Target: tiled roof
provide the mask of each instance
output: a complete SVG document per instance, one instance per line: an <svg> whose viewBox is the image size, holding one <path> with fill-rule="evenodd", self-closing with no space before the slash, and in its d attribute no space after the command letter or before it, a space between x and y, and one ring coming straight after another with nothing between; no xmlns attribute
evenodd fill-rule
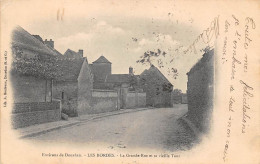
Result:
<svg viewBox="0 0 260 164"><path fill-rule="evenodd" d="M12 37L12 46L17 46L21 48L26 49L37 52L40 54L50 55L54 55L55 57L55 52L50 49L50 48L45 45L39 40L35 37L33 36L21 27L19 26L18 26L13 30Z"/></svg>
<svg viewBox="0 0 260 164"><path fill-rule="evenodd" d="M110 74L109 76L108 74L105 80L106 83L130 83L132 78L132 77L136 79L137 79L139 75L122 74L121 74Z"/></svg>
<svg viewBox="0 0 260 164"><path fill-rule="evenodd" d="M158 68L153 65L151 65L151 66L148 70L144 70L141 74L141 76L143 76L147 74L154 74L155 73L161 77L163 81L172 85L170 81L164 76Z"/></svg>
<svg viewBox="0 0 260 164"><path fill-rule="evenodd" d="M57 64L58 68L57 69L57 73L61 75L62 76L59 76L54 80L59 81L72 81L77 80L78 77L83 63L86 58L81 58L79 59L59 59L57 60Z"/></svg>
<svg viewBox="0 0 260 164"><path fill-rule="evenodd" d="M89 64L89 67L92 73L93 70L91 69L93 69L93 65L91 64Z"/></svg>
<svg viewBox="0 0 260 164"><path fill-rule="evenodd" d="M110 60L109 62L103 55L101 56L95 61L92 63L110 63L111 64Z"/></svg>
<svg viewBox="0 0 260 164"><path fill-rule="evenodd" d="M64 57L71 58L82 58L78 53L70 49L69 49L64 53Z"/></svg>
<svg viewBox="0 0 260 164"><path fill-rule="evenodd" d="M58 51L54 48L51 47L47 44L45 45L49 48L55 53L56 57L63 57L63 55Z"/></svg>
<svg viewBox="0 0 260 164"><path fill-rule="evenodd" d="M149 70L145 69L140 75L141 76L147 74L147 71Z"/></svg>
<svg viewBox="0 0 260 164"><path fill-rule="evenodd" d="M58 57L63 57L63 56L60 52L55 49L52 50L57 54Z"/></svg>
<svg viewBox="0 0 260 164"><path fill-rule="evenodd" d="M109 75L106 77L105 82L110 83L128 83L130 79L130 75L128 74L112 74L110 75Z"/></svg>

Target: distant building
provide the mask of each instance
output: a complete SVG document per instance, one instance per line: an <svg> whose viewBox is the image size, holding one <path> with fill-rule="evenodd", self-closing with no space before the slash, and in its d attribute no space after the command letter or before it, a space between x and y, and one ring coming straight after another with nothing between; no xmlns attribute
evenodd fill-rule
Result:
<svg viewBox="0 0 260 164"><path fill-rule="evenodd" d="M127 74L112 74L112 72L111 65L113 64L102 55L95 61L90 65L94 79L93 88L95 89L110 90L114 90L118 91L119 95L119 100L118 105L119 103L119 108L132 108L141 107L145 106L146 102L145 97L147 96L146 95L139 86L138 81L140 77L138 76L140 75L134 75L133 72L133 68L129 66L129 73Z"/></svg>
<svg viewBox="0 0 260 164"><path fill-rule="evenodd" d="M188 110L188 118L202 131L207 131L209 127L213 106L214 84L214 50L210 50L209 52L204 53L202 58L193 66L187 74L188 76L187 88Z"/></svg>
<svg viewBox="0 0 260 164"><path fill-rule="evenodd" d="M143 87L143 91L146 92L146 103L148 106L161 107L169 107L172 105L171 100L171 93L173 89L173 86L168 80L159 70L159 69L152 65L149 69L144 71L140 76L140 84L142 89Z"/></svg>
<svg viewBox="0 0 260 164"><path fill-rule="evenodd" d="M171 95L172 100L172 104L185 104L189 103L187 101L187 95L186 93L182 93L181 90L177 89L174 89L172 93L172 97Z"/></svg>
<svg viewBox="0 0 260 164"><path fill-rule="evenodd" d="M184 93L180 96L182 96L182 100L181 103L183 104L187 104L188 102L187 95L188 94Z"/></svg>
<svg viewBox="0 0 260 164"><path fill-rule="evenodd" d="M86 113L86 111L91 109L90 100L91 102L91 92L93 88L93 78L86 58L79 58L77 59L65 59L57 60L56 63L58 65L57 74L60 74L54 79L53 88L53 97L62 101L63 112L71 116L77 116L78 114L82 114Z"/></svg>
<svg viewBox="0 0 260 164"><path fill-rule="evenodd" d="M182 93L180 92L176 92L176 90L173 90L171 98L173 100L171 100L173 104L181 104L182 102Z"/></svg>
<svg viewBox="0 0 260 164"><path fill-rule="evenodd" d="M137 80L138 76L134 75L133 72L133 68L131 67L129 67L129 73L127 74L112 74L112 70L111 67L112 63L105 58L104 56L100 56L99 58L90 65L94 78L94 89L114 89L122 87L127 88L131 89L129 90L134 90L134 86L135 88L137 85Z"/></svg>
<svg viewBox="0 0 260 164"><path fill-rule="evenodd" d="M63 57L67 58L78 59L83 58L83 50L81 49L78 50L78 52L76 52L70 49L69 49L64 53Z"/></svg>
<svg viewBox="0 0 260 164"><path fill-rule="evenodd" d="M98 88L102 87L104 82L105 82L107 76L110 75L111 75L112 71L111 66L112 63L109 61L102 55L103 56L101 56L95 61L91 64L91 68L94 78L94 88Z"/></svg>

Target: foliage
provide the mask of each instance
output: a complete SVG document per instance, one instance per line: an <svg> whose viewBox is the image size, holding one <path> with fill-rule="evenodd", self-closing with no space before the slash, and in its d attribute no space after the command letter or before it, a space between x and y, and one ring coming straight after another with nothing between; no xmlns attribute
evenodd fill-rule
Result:
<svg viewBox="0 0 260 164"><path fill-rule="evenodd" d="M149 51L151 50L144 52L144 53L141 57L140 55L140 59L135 62L142 64L143 65L148 65L152 66L154 62L160 68L167 68L168 75L174 77L172 78L177 79L178 75L178 70L176 68L172 67L171 66L171 62L172 64L173 60L174 59L170 58L169 62L163 62L163 58L164 59L166 58L168 54L166 52L159 49L156 50L158 51Z"/></svg>
<svg viewBox="0 0 260 164"><path fill-rule="evenodd" d="M206 47L205 48L200 50L200 51L204 53L208 53L211 49L212 51L212 47L208 46Z"/></svg>
<svg viewBox="0 0 260 164"><path fill-rule="evenodd" d="M153 72L148 72L150 73L146 73L141 77L140 84L145 90L153 94L150 95L158 95L163 92L171 92L172 90L172 86L171 84L167 82L162 80L160 77L156 76Z"/></svg>
<svg viewBox="0 0 260 164"><path fill-rule="evenodd" d="M36 56L37 57L29 58L25 57L26 55L18 48L13 48L14 59L13 60L12 67L12 71L15 72L19 74L26 75L48 79L53 79L62 76L61 71L58 71L59 64L58 66L57 62L57 59L53 56L49 56L44 58Z"/></svg>
<svg viewBox="0 0 260 164"><path fill-rule="evenodd" d="M139 86L138 81L138 80L136 76L132 75L130 75L129 80L130 84L130 88L132 88L134 90L138 89L138 84Z"/></svg>
<svg viewBox="0 0 260 164"><path fill-rule="evenodd" d="M174 89L173 92L175 95L179 95L183 93L182 92L180 89Z"/></svg>

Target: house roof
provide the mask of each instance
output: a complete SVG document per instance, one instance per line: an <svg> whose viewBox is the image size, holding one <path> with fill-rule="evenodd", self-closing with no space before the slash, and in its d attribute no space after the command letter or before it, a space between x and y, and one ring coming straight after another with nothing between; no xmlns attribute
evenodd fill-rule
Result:
<svg viewBox="0 0 260 164"><path fill-rule="evenodd" d="M18 26L13 30L12 37L12 46L17 46L21 48L26 49L37 52L41 54L50 55L54 55L55 57L55 52L45 45L38 39L22 28L23 27Z"/></svg>
<svg viewBox="0 0 260 164"><path fill-rule="evenodd" d="M82 58L78 53L70 49L66 49L68 50L64 53L64 57L73 58Z"/></svg>
<svg viewBox="0 0 260 164"><path fill-rule="evenodd" d="M164 82L168 83L172 85L170 81L164 76L158 68L153 65L151 65L151 66L148 70L144 70L141 74L141 76L143 76L149 73L150 75L150 73L154 74L155 73L161 77L164 81Z"/></svg>
<svg viewBox="0 0 260 164"><path fill-rule="evenodd" d="M54 48L49 45L50 44L45 44L45 46L46 46L50 49L55 53L56 57L63 57L63 55L58 51ZM44 44L44 42L40 35L31 35L40 41Z"/></svg>
<svg viewBox="0 0 260 164"><path fill-rule="evenodd" d="M55 54L57 57L63 57L63 56L59 51L54 48L53 48L47 44L45 45L52 50Z"/></svg>
<svg viewBox="0 0 260 164"><path fill-rule="evenodd" d="M101 56L95 61L92 63L110 63L111 64L110 60L109 62L103 55Z"/></svg>
<svg viewBox="0 0 260 164"><path fill-rule="evenodd" d="M145 69L140 75L141 76L147 74L147 71L149 70Z"/></svg>
<svg viewBox="0 0 260 164"><path fill-rule="evenodd" d="M86 58L82 58L78 59L58 59L57 62L57 73L61 76L56 77L55 81L72 81L77 80L78 77L83 63Z"/></svg>
<svg viewBox="0 0 260 164"><path fill-rule="evenodd" d="M43 40L40 35L31 35L33 36L39 40L43 43Z"/></svg>
<svg viewBox="0 0 260 164"><path fill-rule="evenodd" d="M128 74L110 74L109 76L108 74L105 80L105 82L110 83L129 83L129 81L130 75Z"/></svg>
<svg viewBox="0 0 260 164"><path fill-rule="evenodd" d="M60 52L55 49L52 50L58 55L56 56L63 57L63 56Z"/></svg>

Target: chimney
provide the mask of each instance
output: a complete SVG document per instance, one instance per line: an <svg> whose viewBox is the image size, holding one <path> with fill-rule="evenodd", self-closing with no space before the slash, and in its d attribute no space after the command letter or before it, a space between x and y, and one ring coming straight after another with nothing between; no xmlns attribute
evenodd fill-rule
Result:
<svg viewBox="0 0 260 164"><path fill-rule="evenodd" d="M130 66L129 69L129 74L133 74L133 67Z"/></svg>
<svg viewBox="0 0 260 164"><path fill-rule="evenodd" d="M80 49L79 48L78 53L82 58L83 56L83 51L84 50Z"/></svg>
<svg viewBox="0 0 260 164"><path fill-rule="evenodd" d="M54 49L54 42L51 38L49 42L47 39L45 39L44 44L45 44L50 47Z"/></svg>

